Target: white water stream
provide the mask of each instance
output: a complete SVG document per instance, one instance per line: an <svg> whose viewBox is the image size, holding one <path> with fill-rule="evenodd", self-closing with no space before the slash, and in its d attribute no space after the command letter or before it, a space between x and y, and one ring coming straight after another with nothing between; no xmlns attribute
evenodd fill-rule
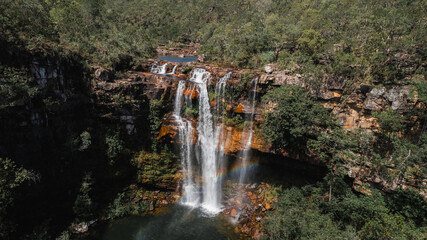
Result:
<svg viewBox="0 0 427 240"><path fill-rule="evenodd" d="M216 99L214 109L217 116L215 122L212 112L208 91L208 86L210 79L210 73L202 68L194 69L188 82L182 81L179 83L175 99L174 114L179 130L179 134L181 145L181 162L183 169L183 197L181 203L195 207L200 206L210 213L218 213L222 209L221 200L222 196L221 181L218 174L224 163L224 142L219 142L220 139L226 139L220 134L224 134L223 127L223 120L225 112L224 103L226 84L231 75L231 72L227 73L224 77L219 80L215 87L215 95ZM183 105L187 108L192 108L192 101L191 97L196 90L198 93L198 120L196 129L193 128L192 121L184 118L182 113ZM254 80L254 88L252 98L252 112L250 118L251 123L250 130L250 134L247 138L243 157L242 164L247 164L248 154L252 139L252 126L257 80ZM246 168L244 168L238 181L242 183L246 176ZM197 130L197 141L196 146L193 140L195 130Z"/></svg>

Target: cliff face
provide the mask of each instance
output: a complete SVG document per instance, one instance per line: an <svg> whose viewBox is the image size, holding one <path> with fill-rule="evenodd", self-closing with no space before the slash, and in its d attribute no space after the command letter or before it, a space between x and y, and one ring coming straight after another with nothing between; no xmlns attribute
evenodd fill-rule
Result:
<svg viewBox="0 0 427 240"><path fill-rule="evenodd" d="M380 86L361 84L348 85L347 79L325 75L320 81L312 83L303 76L289 71L274 71L274 65L264 71L234 68L205 63L168 63L167 72L171 72L174 65L178 65L175 75L150 74L150 66L156 60L149 60L136 67L131 71L121 74L115 74L103 68L91 69L94 79L90 85L82 79L88 79L77 66L67 65L51 60L30 61L36 81L42 91L44 97L51 97L59 101L48 108L35 104L31 106L19 106L13 111L1 111L2 130L3 134L0 143L0 152L9 156L31 156L30 152L36 151L40 158L46 157L48 150L54 148L60 150L69 139L77 136L85 130L91 134L93 144L97 145L97 149L105 149L103 142L106 134L113 134L118 131L125 142L132 148L137 149L143 146L150 146L151 133L149 117L151 100L159 100L170 112L163 116L163 123L157 137L158 141L179 142L177 135L178 129L171 114L177 86L181 79L189 79L190 70L195 67L205 67L211 74L210 86L215 85L220 78L230 71L233 73L227 83L227 88L240 88L244 79L259 78L257 92L257 103L254 112L255 131L253 135L251 149L263 153L273 154L308 162L317 165L321 163L303 153L287 149L280 150L274 149L263 138L260 128L263 119L262 114L266 107L258 100L270 88L285 85L297 85L308 89L322 104L336 115L344 129L351 131L362 129L375 132L377 125L371 112L390 108L403 114L414 109L424 109L425 105L412 96L411 86ZM227 123L223 128L220 141L224 143L224 152L229 155L235 155L246 147L246 138L250 130L241 125ZM355 179L355 184L366 181L377 183L388 189L409 185L402 181L390 182L372 173L369 168L348 167L348 175ZM226 110L244 118L252 112L245 88L240 96L226 98ZM187 88L184 94L194 99L198 97L198 92ZM193 142L197 141L197 132L194 131ZM192 119L194 128L196 129L196 119ZM33 145L29 143L39 143L43 145Z"/></svg>
<svg viewBox="0 0 427 240"><path fill-rule="evenodd" d="M346 79L330 76L326 76L319 82L311 85L304 81L304 76L297 74L291 74L287 71L282 71L267 73L256 71L226 68L204 64L187 63L183 66L204 67L212 73L212 80L210 84L214 85L219 78L225 75L228 71L234 71L226 86L233 87L241 82L241 77L247 74L253 77L259 77L258 97L264 94L267 88L272 87L278 87L284 85L296 85L309 89L310 91L325 108L329 108L338 119L344 129L351 131L358 129L364 129L368 131L375 131L377 127L376 120L370 112L387 109L392 109L400 112L403 114L414 109L422 109L426 106L410 95L412 91L411 86L404 86L378 87L372 85L360 84L356 86L346 87ZM240 141L246 130L233 127L228 125L225 129L227 138L222 140L227 141L226 151L231 153L241 150L243 145ZM242 99L231 99L227 104L227 110L242 114L251 114L248 99L240 98ZM257 136L253 144L252 148L258 150L268 152L273 151L269 145L263 140L261 134L254 134ZM262 113L265 107L261 103L257 103L255 111L255 119L258 125L262 123ZM184 94L192 92L191 98L196 98L198 93L187 88ZM160 136L163 136L167 134L168 123L166 121ZM184 79L190 77L183 74L178 75Z"/></svg>
<svg viewBox="0 0 427 240"><path fill-rule="evenodd" d="M341 124L342 128L348 131L361 131L370 132L379 130L376 118L371 115L373 111L392 109L404 114L417 109L425 109L424 104L412 96L413 88L407 85L379 86L357 83L350 86L346 79L333 76L325 76L319 81L312 83L299 74L293 74L289 71L276 71L268 69L264 72L241 69L234 69L207 64L197 63L188 63L178 67L178 73L185 67L205 67L212 75L210 85L212 86L229 71L234 72L227 83L227 88L233 88L238 86L247 75L251 78L259 77L257 94L259 99L269 88L284 85L297 85L308 89L324 107L329 109L337 118ZM427 187L427 182L417 183L400 179L387 179L378 175L368 166L353 166L347 165L347 175L354 179L355 189L359 189L365 181L379 185L385 190L396 190L401 187L406 188L413 187L420 184ZM234 155L245 149L246 137L249 133L247 128L233 124L223 126L220 141L224 143L224 153L230 155ZM290 149L276 150L264 140L261 131L255 130L251 147L252 150L300 160L316 165L323 164L303 153ZM251 114L250 105L244 94L244 97L227 99L226 109L242 116ZM177 136L178 130L172 118L165 116L159 137L175 142L179 142ZM262 114L265 108L262 103L257 103L254 111L256 130L262 123ZM191 98L197 98L197 91L186 90L192 94ZM417 128L421 127L416 118L412 120ZM189 79L189 75L179 74L182 79ZM197 132L194 131L193 141L197 142ZM197 123L196 119L192 119L194 128ZM418 190L425 195L422 189Z"/></svg>

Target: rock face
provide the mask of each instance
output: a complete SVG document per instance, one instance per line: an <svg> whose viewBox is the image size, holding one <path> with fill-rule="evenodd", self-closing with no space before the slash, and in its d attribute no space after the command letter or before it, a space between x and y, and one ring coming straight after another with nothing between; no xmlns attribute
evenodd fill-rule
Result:
<svg viewBox="0 0 427 240"><path fill-rule="evenodd" d="M115 79L113 79L114 76L112 72L112 71L105 69L101 67L96 69L94 75L95 73L95 78L100 81L111 82Z"/></svg>
<svg viewBox="0 0 427 240"><path fill-rule="evenodd" d="M264 66L264 71L269 74L273 73L273 72L275 69L275 65L273 64L268 64Z"/></svg>
<svg viewBox="0 0 427 240"><path fill-rule="evenodd" d="M360 129L368 132L375 131L378 127L376 120L372 115L372 111L380 111L388 109L392 109L403 113L412 109L422 107L417 104L417 100L411 98L411 90L409 86L379 86L363 84L349 86L347 79L341 77L325 75L320 79L315 80L299 74L293 74L291 70L276 71L273 65L266 65L263 72L250 70L225 68L213 65L197 63L191 63L185 66L198 67L204 67L210 72L212 77L209 83L212 89L217 81L228 72L232 71L231 77L228 81L226 86L232 88L238 85L246 74L253 78L258 77L258 98L264 94L268 88L286 85L300 86L307 89L325 108L329 108L338 119L344 129L351 132ZM249 130L237 125L222 125L223 132L219 141L224 143L224 153L230 155L235 155L246 148L246 138L249 134ZM253 137L250 149L265 153L270 153L290 158L304 160L314 164L322 164L301 153L290 153L285 150L279 152L271 147L263 138L259 132L252 132ZM226 111L235 115L240 115L243 119L253 111L245 98L235 99L231 98L226 101ZM164 118L169 120L165 121L160 132L159 139L168 139L174 142L179 142L178 135L178 129L171 118ZM361 169L349 169L349 175L360 181L377 182L384 184L385 188L393 189L397 186L403 186L406 184L397 182L388 187L386 180L373 179L372 174L362 175L353 175L365 171ZM263 105L258 103L254 110L255 125L259 126L262 122ZM193 99L197 97L197 91L184 90L184 94ZM194 131L193 142L197 142L197 131ZM193 126L196 127L196 119L193 119ZM188 75L179 75L188 79ZM211 101L213 107L216 101ZM234 212L230 212L232 216Z"/></svg>
<svg viewBox="0 0 427 240"><path fill-rule="evenodd" d="M227 181L225 184L225 188L229 189L225 195L223 204L225 208L222 212L222 214L230 218L232 222L236 222L236 228L237 230L250 236L255 239L260 239L263 235L262 224L267 212L273 210L273 204L278 200L270 194L270 185L265 183L255 184L251 185L247 184L240 185Z"/></svg>

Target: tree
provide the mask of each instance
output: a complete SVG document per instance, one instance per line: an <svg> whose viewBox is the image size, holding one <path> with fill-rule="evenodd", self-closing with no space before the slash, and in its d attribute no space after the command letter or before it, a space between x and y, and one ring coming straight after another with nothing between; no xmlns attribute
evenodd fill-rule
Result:
<svg viewBox="0 0 427 240"><path fill-rule="evenodd" d="M13 106L19 104L23 104L30 100L37 94L38 90L37 86L32 86L33 84L32 80L24 70L20 70L15 68L0 66L0 108L4 107Z"/></svg>
<svg viewBox="0 0 427 240"><path fill-rule="evenodd" d="M298 86L285 85L269 91L263 98L263 102L268 106L264 116L265 121L262 128L265 139L273 144L273 148L282 149L289 147L293 147L301 145L305 146L308 139L317 137L321 131L332 123L332 121L327 110L313 100L308 91Z"/></svg>
<svg viewBox="0 0 427 240"><path fill-rule="evenodd" d="M384 111L379 112L375 112L374 111L373 116L377 118L377 122L378 122L381 128L380 129L384 132L389 135L389 134L396 133L402 130L404 126L404 117L399 113L395 111L391 110L386 110Z"/></svg>
<svg viewBox="0 0 427 240"><path fill-rule="evenodd" d="M24 183L24 182L29 180L34 181L38 180L38 176L33 172L17 166L13 161L7 158L5 159L0 158L0 238L6 238L11 231L13 227L12 223L7 219L7 214L9 209L14 203L14 190Z"/></svg>
<svg viewBox="0 0 427 240"><path fill-rule="evenodd" d="M91 188L92 182L91 174L90 173L86 173L83 178L81 186L78 194L74 203L73 208L74 213L79 221L86 220L88 220L92 215L92 201L90 195Z"/></svg>

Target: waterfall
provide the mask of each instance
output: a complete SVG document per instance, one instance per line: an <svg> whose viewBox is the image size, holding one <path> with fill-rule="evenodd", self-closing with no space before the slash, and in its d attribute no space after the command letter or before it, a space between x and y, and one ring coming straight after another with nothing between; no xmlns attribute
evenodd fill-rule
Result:
<svg viewBox="0 0 427 240"><path fill-rule="evenodd" d="M157 63L155 63L152 65L151 72L151 73L160 74L166 74L166 71L167 63L164 64L160 66L157 65Z"/></svg>
<svg viewBox="0 0 427 240"><path fill-rule="evenodd" d="M199 196L198 190L193 178L193 169L194 169L192 161L193 144L192 143L193 129L191 121L186 121L180 117L183 102L182 99L185 88L185 81L180 81L178 85L177 91L175 99L174 112L174 117L176 118L177 124L179 128L179 136L181 144L181 164L183 168L183 197L181 202L186 205L196 206L199 200Z"/></svg>
<svg viewBox="0 0 427 240"><path fill-rule="evenodd" d="M229 72L217 82L215 89L215 95L216 99L215 104L215 109L217 113L218 114L222 114L223 116L224 110L222 102L224 101L225 93L225 87L228 80L231 76L232 72Z"/></svg>
<svg viewBox="0 0 427 240"><path fill-rule="evenodd" d="M170 73L167 74L169 75L174 75L177 67L179 65L175 65L173 68L172 72Z"/></svg>
<svg viewBox="0 0 427 240"><path fill-rule="evenodd" d="M249 133L248 137L246 138L246 142L244 146L244 149L242 154L241 165L242 166L240 175L239 176L239 185L242 186L242 185L245 181L247 176L247 168L249 157L250 148L252 143L253 133L254 131L253 126L255 107L256 94L257 88L258 78L254 78L250 85L253 85L253 90L248 94L250 99L251 99L251 113L248 118L246 116L246 120L250 121L250 123L247 129Z"/></svg>
<svg viewBox="0 0 427 240"><path fill-rule="evenodd" d="M226 166L223 166L224 160L225 154L224 156L225 140L226 138L223 124L224 124L221 120L223 121L225 113L224 108L225 90L226 84L228 80L231 76L232 72L229 72L221 78L217 83L215 86L215 109L217 120L215 123L217 136L216 137L218 140L218 150L217 157L219 164L219 169L222 169ZM221 139L224 141L219 141Z"/></svg>
<svg viewBox="0 0 427 240"><path fill-rule="evenodd" d="M215 133L213 123L213 117L211 113L211 109L208 91L207 90L207 83L211 74L202 68L195 68L190 80L198 84L199 90L199 120L197 128L198 134L198 144L200 148L201 172L203 177L202 196L203 194L202 207L211 212L218 212L221 207L220 203L221 195L221 184L217 176L218 170L218 164L216 156L216 149L218 145L218 139Z"/></svg>
<svg viewBox="0 0 427 240"><path fill-rule="evenodd" d="M189 81L195 84L190 89L191 96L196 87L199 93L198 95L199 113L197 127L198 136L197 147L193 147L193 143L192 138L194 129L191 124L191 121L183 119L181 115L184 91L187 92L185 99L186 107L191 107L191 97L188 96L188 90L185 89L185 81L181 81L178 86L174 107L174 113L179 129L179 133L181 145L181 162L183 169L183 194L182 203L188 205L197 206L199 205L211 213L216 213L220 211L221 207L221 182L217 175L222 161L221 153L217 155L220 127L214 127L214 123L207 86L211 74L202 68L195 68ZM225 84L231 73L221 81L221 91L224 92ZM198 160L199 165L195 164L194 160Z"/></svg>

